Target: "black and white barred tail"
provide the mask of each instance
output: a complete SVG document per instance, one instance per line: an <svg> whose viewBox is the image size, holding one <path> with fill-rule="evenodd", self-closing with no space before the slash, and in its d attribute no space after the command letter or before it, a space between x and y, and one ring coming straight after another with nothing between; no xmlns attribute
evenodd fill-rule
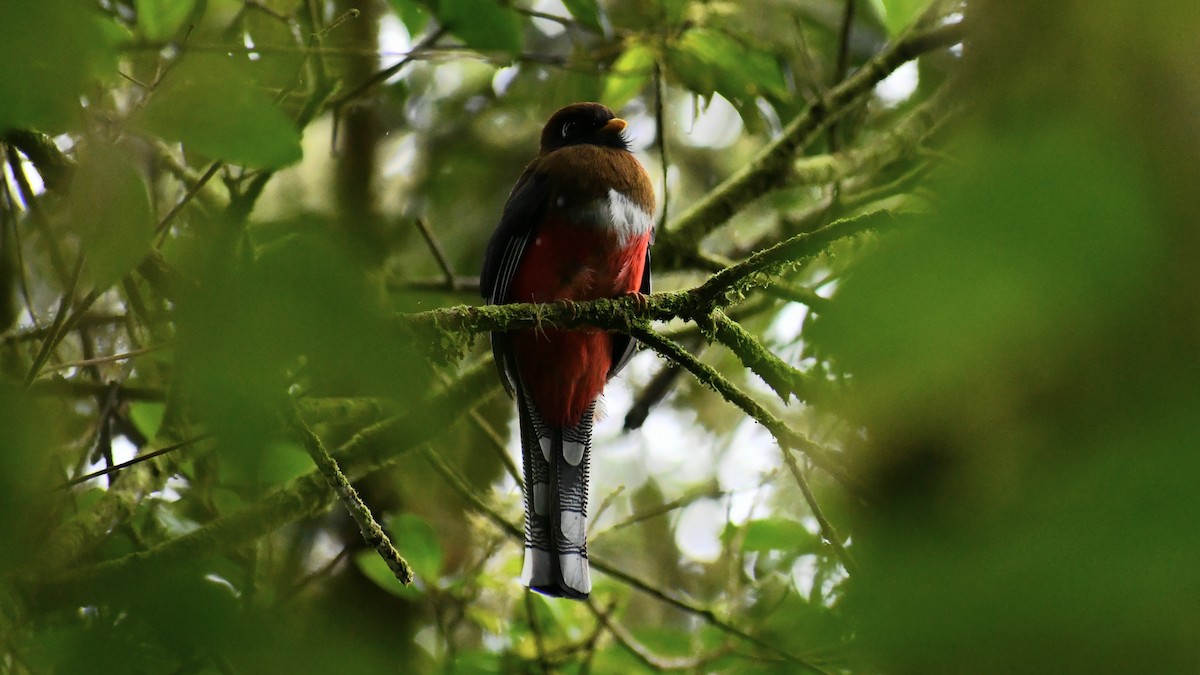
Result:
<svg viewBox="0 0 1200 675"><path fill-rule="evenodd" d="M585 600L591 589L586 543L589 466L594 403L587 410L578 424L572 427L553 427L545 425L527 397L518 391L523 466L526 491L525 554L522 575L522 582L533 590L551 596Z"/></svg>

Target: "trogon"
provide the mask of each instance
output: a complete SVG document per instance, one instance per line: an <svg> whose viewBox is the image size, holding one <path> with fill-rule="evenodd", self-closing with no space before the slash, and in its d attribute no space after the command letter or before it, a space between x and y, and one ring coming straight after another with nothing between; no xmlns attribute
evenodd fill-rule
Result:
<svg viewBox="0 0 1200 675"><path fill-rule="evenodd" d="M480 290L488 303L579 301L650 292L650 246L653 236L654 193L648 173L631 152L623 120L599 103L574 103L555 112L543 128L538 156L527 166L511 192L484 258ZM599 329L564 330L541 328L491 334L492 351L505 388L517 401L526 494L525 555L522 576L527 587L547 595L584 600L591 590L586 543L589 459L593 421L599 397L607 381L627 363L636 345L630 336Z"/></svg>

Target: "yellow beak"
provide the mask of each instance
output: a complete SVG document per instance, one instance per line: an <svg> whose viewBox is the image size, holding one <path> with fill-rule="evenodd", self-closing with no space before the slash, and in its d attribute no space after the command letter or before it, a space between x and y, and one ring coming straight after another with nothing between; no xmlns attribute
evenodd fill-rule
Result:
<svg viewBox="0 0 1200 675"><path fill-rule="evenodd" d="M602 132L612 132L621 133L627 126L627 122L620 118L613 118L606 123L600 130Z"/></svg>

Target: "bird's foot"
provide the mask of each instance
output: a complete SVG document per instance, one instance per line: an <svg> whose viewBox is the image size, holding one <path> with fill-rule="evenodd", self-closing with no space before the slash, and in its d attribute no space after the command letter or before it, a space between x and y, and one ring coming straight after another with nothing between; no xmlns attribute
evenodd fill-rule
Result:
<svg viewBox="0 0 1200 675"><path fill-rule="evenodd" d="M633 303L636 307L636 311L639 316L646 314L650 308L650 301L648 295L642 293L638 291L632 291L625 294L623 297L628 297L632 298Z"/></svg>
<svg viewBox="0 0 1200 675"><path fill-rule="evenodd" d="M568 321L574 322L578 316L578 311L575 302L569 299L561 299L555 302L556 304L562 307L565 311L569 312L569 316Z"/></svg>

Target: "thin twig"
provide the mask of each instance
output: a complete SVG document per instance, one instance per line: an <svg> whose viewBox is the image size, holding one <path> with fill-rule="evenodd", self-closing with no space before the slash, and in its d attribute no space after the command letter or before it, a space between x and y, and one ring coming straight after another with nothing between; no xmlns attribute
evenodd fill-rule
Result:
<svg viewBox="0 0 1200 675"><path fill-rule="evenodd" d="M352 549L350 545L344 546L336 555L317 569L306 575L302 578L293 586L284 602L288 602L298 597L300 593L314 581L330 573L337 565L348 557Z"/></svg>
<svg viewBox="0 0 1200 675"><path fill-rule="evenodd" d="M785 462L796 481L814 517L818 522L823 537L834 551L849 575L853 576L857 574L859 569L856 562L843 545L842 540L824 514L815 498L807 481L791 452L785 451L784 456Z"/></svg>
<svg viewBox="0 0 1200 675"><path fill-rule="evenodd" d="M188 446L211 438L211 434L203 434L192 438L166 446L157 450L139 455L127 461L78 477L60 485L57 489L63 489L77 485L92 479L107 475Z"/></svg>
<svg viewBox="0 0 1200 675"><path fill-rule="evenodd" d="M80 253L59 303L59 306L49 332L36 355L24 381L24 387L28 388L48 359L53 350L69 330L66 325L70 307L84 264L84 254Z"/></svg>
<svg viewBox="0 0 1200 675"><path fill-rule="evenodd" d="M700 618L713 627L759 647L811 671L828 675L828 671L779 647L747 633L731 624L718 618L712 610L700 607L675 597L645 581L617 569L593 555L588 559L592 568L609 576L664 603Z"/></svg>
<svg viewBox="0 0 1200 675"><path fill-rule="evenodd" d="M855 478L846 472L840 460L831 452L819 446L802 434L788 427L747 394L735 386L711 367L699 361L676 343L661 336L642 323L633 325L631 332L633 336L662 355L678 363L694 375L702 383L712 388L726 400L732 403L761 424L772 434L784 452L791 448L799 449L818 466L842 483L847 489L861 497L866 497L866 488Z"/></svg>
<svg viewBox="0 0 1200 675"><path fill-rule="evenodd" d="M597 619L613 636L622 647L644 665L656 671L693 670L699 667L702 662L698 657L689 658L683 657L668 658L659 656L639 642L623 625L611 618L611 607L606 610L599 608L593 600L589 599L587 603L589 608Z"/></svg>
<svg viewBox="0 0 1200 675"><path fill-rule="evenodd" d="M16 202L8 182L0 172L0 187L3 191L8 218L6 219L11 226L12 236L21 294L27 312L35 330L40 330L41 326L34 310L29 290L28 277L24 260L23 245L20 234L19 221ZM4 233L0 232L0 241Z"/></svg>
<svg viewBox="0 0 1200 675"><path fill-rule="evenodd" d="M178 215L198 194L224 164L221 160L214 160L193 186L191 186L179 203L175 205L157 225L155 231L157 238L156 247L161 247L171 224Z"/></svg>
<svg viewBox="0 0 1200 675"><path fill-rule="evenodd" d="M711 610L699 607L671 595L638 578L616 569L593 554L588 558L592 568L685 612L698 616L716 628L780 656L792 662L819 673L827 673L823 669L743 631L729 623L718 618ZM524 532L520 527L509 522L493 508L484 502L456 471L445 463L437 454L425 447L422 453L429 463L468 504L478 512L486 516L504 532L515 539L524 541Z"/></svg>
<svg viewBox="0 0 1200 675"><path fill-rule="evenodd" d="M722 492L717 484L713 483L698 490L691 490L678 498L647 510L636 513L604 530L600 531L596 536L597 539L617 530L639 523L652 518L658 517L687 506L701 499L709 499L721 496Z"/></svg>
<svg viewBox="0 0 1200 675"><path fill-rule="evenodd" d="M489 447L500 460L506 471L514 480L519 489L524 491L524 480L520 470L516 465L508 451L507 444L504 440L478 410L471 410L470 415L471 420L487 437L490 442Z"/></svg>
<svg viewBox="0 0 1200 675"><path fill-rule="evenodd" d="M592 533L599 522L601 517L611 506L618 497L625 491L625 485L619 485L616 489L606 495L589 519L587 534L588 538L592 538Z"/></svg>
<svg viewBox="0 0 1200 675"><path fill-rule="evenodd" d="M486 516L502 531L515 538L523 540L524 533L522 528L510 522L501 514L483 501L458 473L452 468L436 453L427 447L422 450L422 455L426 460L468 504L478 512Z"/></svg>
<svg viewBox="0 0 1200 675"><path fill-rule="evenodd" d="M417 228L424 239L444 275L446 285L451 291L455 291L459 290L456 284L456 276L452 267L443 249L434 234L422 218L418 218L414 220Z"/></svg>
<svg viewBox="0 0 1200 675"><path fill-rule="evenodd" d="M841 26L839 33L838 49L833 80L835 84L844 80L849 66L850 44L857 2L856 0L845 0ZM840 148L839 120L835 120L829 125L828 134L828 146L831 153L837 152Z"/></svg>
<svg viewBox="0 0 1200 675"><path fill-rule="evenodd" d="M54 372L74 368L104 364L116 362L151 353L158 351L164 347L164 345L157 345L135 350L127 352L59 364L48 368L46 372Z"/></svg>
<svg viewBox="0 0 1200 675"><path fill-rule="evenodd" d="M665 106L666 86L662 71L662 66L660 60L656 59L654 64L655 98L655 115L656 137L661 166L662 194L662 206L658 229L662 230L666 227L669 211L669 198L668 179L669 161L666 134L665 119Z"/></svg>
<svg viewBox="0 0 1200 675"><path fill-rule="evenodd" d="M584 24L569 17L565 17L540 11L518 7L513 7L517 12L532 18L536 18L554 22L568 28L577 28L593 32L599 32L594 27Z"/></svg>
<svg viewBox="0 0 1200 675"><path fill-rule="evenodd" d="M392 77L424 51L433 46L447 31L442 26L416 44L399 62L381 70L329 103L331 108L338 109L348 102L358 97L376 85Z"/></svg>
<svg viewBox="0 0 1200 675"><path fill-rule="evenodd" d="M317 33L317 37L322 40L347 21L358 18L361 14L360 10L352 7L336 17L326 26Z"/></svg>
<svg viewBox="0 0 1200 675"><path fill-rule="evenodd" d="M50 259L51 265L60 283L64 284L68 282L70 274L58 240L52 231L38 199L26 174L21 160L15 147L7 144L6 150L7 158L19 195L35 226L41 233L45 240Z"/></svg>
<svg viewBox="0 0 1200 675"><path fill-rule="evenodd" d="M471 420L482 433L487 437L490 442L488 446L498 458L508 474L512 477L523 494L525 488L523 477L520 470L516 465L508 451L507 442L492 426L477 409L473 409L468 412ZM438 368L431 368L435 376L439 378L444 386L449 386L451 382L449 376Z"/></svg>

